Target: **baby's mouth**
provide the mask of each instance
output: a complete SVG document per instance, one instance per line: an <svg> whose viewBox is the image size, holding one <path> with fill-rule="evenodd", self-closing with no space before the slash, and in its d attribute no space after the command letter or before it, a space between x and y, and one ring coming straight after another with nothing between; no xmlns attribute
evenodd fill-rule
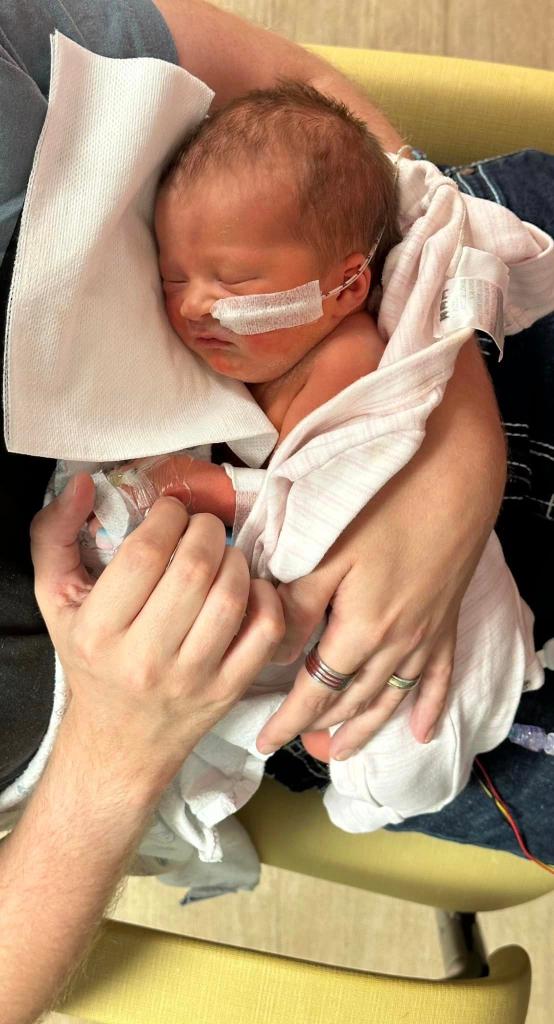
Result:
<svg viewBox="0 0 554 1024"><path fill-rule="evenodd" d="M229 347L233 345L233 341L229 338L228 333L224 331L218 326L210 326L206 325L199 330L189 326L189 331L194 341L199 343L203 346L218 347Z"/></svg>
<svg viewBox="0 0 554 1024"><path fill-rule="evenodd" d="M209 335L198 335L193 338L196 344L203 348L208 348L225 349L233 347L233 343L221 338Z"/></svg>

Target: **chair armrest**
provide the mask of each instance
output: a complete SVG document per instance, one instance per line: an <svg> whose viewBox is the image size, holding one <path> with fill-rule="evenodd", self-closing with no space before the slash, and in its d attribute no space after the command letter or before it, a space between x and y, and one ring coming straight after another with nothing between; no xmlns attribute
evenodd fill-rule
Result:
<svg viewBox="0 0 554 1024"><path fill-rule="evenodd" d="M475 980L431 981L370 974L181 937L120 923L108 922L86 965L84 974L59 1010L101 1024L227 1024L282 1024L283 1020L309 1024L366 1024L390 1024L391 1019L430 1024L459 1024L469 1020L474 1024L524 1024L530 988L530 960L523 949L509 946L492 955L489 977Z"/></svg>
<svg viewBox="0 0 554 1024"><path fill-rule="evenodd" d="M415 146L422 149L436 162L455 165L527 148L535 148L554 153L554 72L507 65L455 58L338 47L308 46L310 50L324 58L361 86L375 104L383 110L398 130Z"/></svg>

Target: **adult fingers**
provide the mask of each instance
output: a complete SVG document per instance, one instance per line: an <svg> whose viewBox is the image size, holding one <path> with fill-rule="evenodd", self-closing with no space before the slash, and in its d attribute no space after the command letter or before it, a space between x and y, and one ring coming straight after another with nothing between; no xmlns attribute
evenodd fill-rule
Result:
<svg viewBox="0 0 554 1024"><path fill-rule="evenodd" d="M217 519L222 531L222 543L223 549L222 560L212 585L202 602L194 621L190 626L182 644L179 656L181 663L189 665L206 676L213 676L231 642L238 632L247 608L250 580L247 563L242 552L235 548L225 548L225 533L223 525Z"/></svg>
<svg viewBox="0 0 554 1024"><path fill-rule="evenodd" d="M457 616L455 621L436 643L426 664L422 680L418 689L416 703L411 716L411 730L416 739L424 743L431 740L446 704L452 675L457 635Z"/></svg>
<svg viewBox="0 0 554 1024"><path fill-rule="evenodd" d="M322 564L309 575L289 584L280 584L277 591L282 604L286 629L285 634L275 653L273 661L285 664L296 659L300 654L315 629L324 617L327 608L341 580L341 576L331 562L327 565Z"/></svg>
<svg viewBox="0 0 554 1024"><path fill-rule="evenodd" d="M271 658L276 648L283 638L285 631L285 622L282 606L275 589L269 582L255 579L251 583L248 605L239 633L229 648L224 660L225 674L235 688L238 682L240 693L244 692Z"/></svg>
<svg viewBox="0 0 554 1024"><path fill-rule="evenodd" d="M162 575L137 615L131 627L131 641L139 649L143 647L149 652L155 651L156 658L163 659L179 650L204 606L208 609L218 605L220 620L214 619L210 630L207 624L209 613L203 616L203 629L197 637L201 659L213 650L216 657L218 635L224 631L226 617L230 615L237 592L237 574L230 565L225 547L225 530L223 524L212 515L199 515L191 518L185 533L178 541ZM238 622L244 611L248 592L248 572L245 564L240 594L241 608Z"/></svg>
<svg viewBox="0 0 554 1024"><path fill-rule="evenodd" d="M180 539L188 526L188 515L182 504L175 498L166 497L158 500L143 523L125 539L111 563L105 569L87 599L87 624L89 628L104 622L104 627L112 635L125 629L131 624L142 609L164 574Z"/></svg>
<svg viewBox="0 0 554 1024"><path fill-rule="evenodd" d="M423 705L421 717L417 724L417 734L414 728L413 714L411 724L415 738L422 742L429 742L432 738L435 726L444 708L448 691L456 641L455 629L441 639L435 646L431 655L419 650L401 662L393 674L408 679L421 678L415 690L399 689L387 683L364 712L344 719L344 724L335 733L331 741L330 756L338 760L345 760L361 749L395 712L402 701L412 692L417 707L423 694ZM316 727L321 727L320 723L316 723Z"/></svg>
<svg viewBox="0 0 554 1024"><path fill-rule="evenodd" d="M371 703L368 709L364 712L346 722L336 731L331 740L329 755L333 760L345 760L357 753L397 710L399 706L407 697L407 691L400 690L390 686L385 686Z"/></svg>
<svg viewBox="0 0 554 1024"><path fill-rule="evenodd" d="M267 722L257 740L258 749L263 753L268 753L282 746L301 732L322 727L320 723L330 721L334 723L343 720L341 713L337 716L336 708L340 701L340 693L313 679L304 666L298 672L293 688L277 712ZM318 646L320 656L324 662L338 672L347 674L358 670L365 657L356 653L345 630L338 645L326 644L327 630ZM379 664L387 665L385 652L378 652L371 665L377 679L376 690L382 687L385 668L379 668ZM361 687L356 689L354 699L356 706L352 713L358 713L360 709L376 691ZM333 651L332 655L327 655L327 648Z"/></svg>
<svg viewBox="0 0 554 1024"><path fill-rule="evenodd" d="M35 587L38 602L47 620L53 606L58 609L81 603L85 594L91 589L93 583L82 565L77 537L93 507L95 490L92 478L86 474L78 474L70 480L61 494L35 516L31 524L31 553L35 571Z"/></svg>
<svg viewBox="0 0 554 1024"><path fill-rule="evenodd" d="M338 696L325 713L312 724L312 728L317 729L327 728L346 721L366 711L387 684L389 688L403 694L410 692L394 686L388 682L393 673L403 679L420 679L428 656L424 648L418 648L407 657L401 660L396 647L383 647L361 667L351 684ZM396 705L391 701L391 715ZM381 724L387 719L381 719Z"/></svg>

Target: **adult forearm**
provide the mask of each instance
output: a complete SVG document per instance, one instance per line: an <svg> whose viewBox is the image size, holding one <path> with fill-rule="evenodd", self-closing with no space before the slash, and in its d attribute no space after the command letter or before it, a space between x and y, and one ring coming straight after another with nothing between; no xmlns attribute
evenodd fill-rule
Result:
<svg viewBox="0 0 554 1024"><path fill-rule="evenodd" d="M108 764L94 763L94 751L88 751L72 721L70 709L61 725L57 744L44 776L14 832L0 844L0 905L2 909L2 926L0 934L0 988L2 992L2 1024L28 1024L53 1003L88 948L105 909L148 822L150 811L157 796L157 787L135 780L125 787L117 777L111 778Z"/></svg>
<svg viewBox="0 0 554 1024"><path fill-rule="evenodd" d="M417 474L419 488L426 487L429 501L444 504L445 514L457 512L456 529L470 541L479 532L485 541L493 527L500 507L506 480L506 445L493 388L482 357L474 341L469 341L460 351L453 375L447 386L442 403L429 418L425 440L419 452L404 471L404 475Z"/></svg>
<svg viewBox="0 0 554 1024"><path fill-rule="evenodd" d="M310 82L316 87L342 101L369 126L387 150L396 151L402 144L402 138L385 117L356 86L327 63L301 47L263 28L250 24L239 17L200 0L154 0L167 23L175 41L181 65L208 84L215 92L214 106L220 106L236 96L251 89L271 86L281 76Z"/></svg>

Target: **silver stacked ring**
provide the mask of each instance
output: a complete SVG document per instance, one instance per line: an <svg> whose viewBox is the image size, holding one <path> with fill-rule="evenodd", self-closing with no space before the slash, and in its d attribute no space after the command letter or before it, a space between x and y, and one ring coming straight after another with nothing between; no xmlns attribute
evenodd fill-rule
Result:
<svg viewBox="0 0 554 1024"><path fill-rule="evenodd" d="M356 674L356 672L347 674L338 672L333 669L320 658L318 647L317 643L308 654L305 660L305 667L309 675L315 680L336 691L342 691L348 686Z"/></svg>

